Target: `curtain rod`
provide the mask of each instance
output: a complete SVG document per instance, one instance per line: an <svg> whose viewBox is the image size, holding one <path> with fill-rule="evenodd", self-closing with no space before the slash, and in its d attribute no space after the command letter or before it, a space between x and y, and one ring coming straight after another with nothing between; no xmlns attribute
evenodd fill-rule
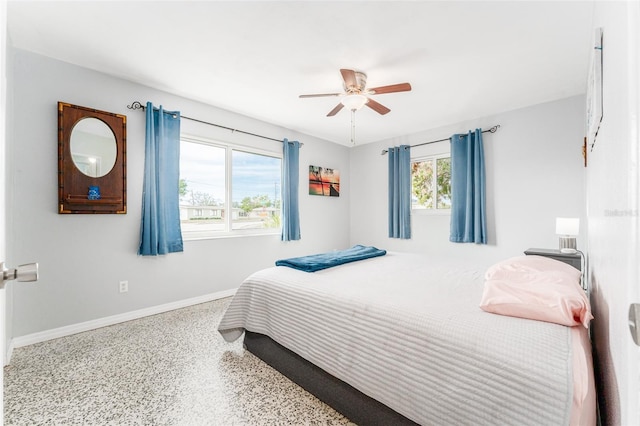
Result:
<svg viewBox="0 0 640 426"><path fill-rule="evenodd" d="M421 143L415 145L411 145L411 147L415 147L440 142L447 141L451 139L449 138L445 138L447 139L443 139L432 141ZM500 124L494 126L487 130L482 131L481 133L488 133L486 132L494 133L500 128ZM383 150L380 155L384 155L388 153L388 150Z"/></svg>
<svg viewBox="0 0 640 426"><path fill-rule="evenodd" d="M189 120L209 125L228 130L232 132L236 132L253 136L274 141L279 142L283 142L283 139L277 139L245 131L205 121L197 119L182 115L179 117ZM144 110L147 108L139 102L135 100L131 105L127 105L127 109L137 110L139 109ZM164 112L170 114L171 112L166 111ZM302 143L299 144L302 146Z"/></svg>

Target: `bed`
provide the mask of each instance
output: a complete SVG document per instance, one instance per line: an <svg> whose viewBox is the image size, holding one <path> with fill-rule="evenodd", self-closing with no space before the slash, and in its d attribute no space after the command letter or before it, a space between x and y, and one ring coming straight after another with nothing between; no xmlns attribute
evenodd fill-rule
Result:
<svg viewBox="0 0 640 426"><path fill-rule="evenodd" d="M595 425L595 395L590 344L587 329L581 325L571 326L487 312L479 307L487 279L487 265L474 265L431 256L390 252L385 255L309 273L283 266L268 268L254 273L242 283L222 318L218 330L226 341L235 341L244 334L246 348L357 424L488 425Z"/></svg>

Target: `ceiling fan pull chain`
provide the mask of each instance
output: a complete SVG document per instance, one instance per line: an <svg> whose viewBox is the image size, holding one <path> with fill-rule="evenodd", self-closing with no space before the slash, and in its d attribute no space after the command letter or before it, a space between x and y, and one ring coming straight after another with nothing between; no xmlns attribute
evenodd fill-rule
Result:
<svg viewBox="0 0 640 426"><path fill-rule="evenodd" d="M357 110L353 109L351 111L351 142L352 146L355 146L355 115L356 111Z"/></svg>

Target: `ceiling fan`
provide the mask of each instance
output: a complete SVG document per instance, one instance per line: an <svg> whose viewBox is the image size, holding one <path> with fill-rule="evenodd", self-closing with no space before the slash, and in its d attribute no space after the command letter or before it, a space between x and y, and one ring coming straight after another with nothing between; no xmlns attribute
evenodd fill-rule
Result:
<svg viewBox="0 0 640 426"><path fill-rule="evenodd" d="M366 89L366 85L367 75L363 72L347 69L340 69L343 80L344 93L338 93L312 94L299 95L300 98L306 98L336 96L343 96L341 102L326 115L330 117L335 115L346 106L349 110L354 111L358 110L365 105L382 115L387 114L391 110L368 96L374 95L399 92L410 91L412 86L408 83L403 83Z"/></svg>

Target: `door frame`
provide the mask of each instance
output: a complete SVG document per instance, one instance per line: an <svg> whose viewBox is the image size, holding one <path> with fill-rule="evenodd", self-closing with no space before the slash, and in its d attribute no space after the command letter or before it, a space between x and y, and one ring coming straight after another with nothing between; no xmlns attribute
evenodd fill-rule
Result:
<svg viewBox="0 0 640 426"><path fill-rule="evenodd" d="M0 174L0 261L6 260L6 183L7 179L6 172L8 163L6 153L7 127L7 26L7 0L0 0L0 163L2 166L2 171ZM5 365L7 356L5 347L6 345L6 297L4 289L0 289L0 350L3 367ZM0 424L4 424L4 373L0 374Z"/></svg>

